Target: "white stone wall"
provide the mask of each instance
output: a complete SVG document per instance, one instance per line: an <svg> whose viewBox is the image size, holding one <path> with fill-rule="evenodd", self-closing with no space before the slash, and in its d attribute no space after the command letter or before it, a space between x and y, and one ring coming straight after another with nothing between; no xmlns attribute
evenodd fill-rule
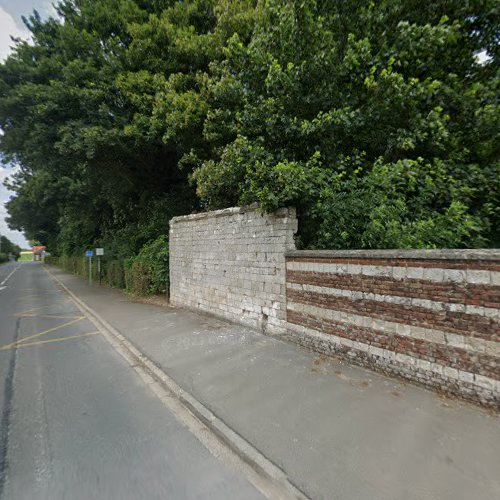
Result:
<svg viewBox="0 0 500 500"><path fill-rule="evenodd" d="M294 209L281 209L272 214L261 214L254 208L231 208L222 210L173 218L170 222L170 300L173 305L197 309L274 333L284 332L286 323L286 275L285 252L294 249L294 235L297 230L297 221Z"/></svg>

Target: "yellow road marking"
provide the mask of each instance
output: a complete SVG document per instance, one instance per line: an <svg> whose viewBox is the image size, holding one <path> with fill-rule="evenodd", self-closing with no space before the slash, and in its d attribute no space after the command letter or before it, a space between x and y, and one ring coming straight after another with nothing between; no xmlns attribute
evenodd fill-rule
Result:
<svg viewBox="0 0 500 500"><path fill-rule="evenodd" d="M82 316L70 321L56 327L51 328L43 331L21 339L19 341L11 343L1 347L0 351L8 349L15 345L32 339L60 329L64 327L69 326L85 318Z"/></svg>
<svg viewBox="0 0 500 500"><path fill-rule="evenodd" d="M60 292L54 289L50 289L30 288L20 288L19 291L24 292L29 292L46 293L60 293Z"/></svg>
<svg viewBox="0 0 500 500"><path fill-rule="evenodd" d="M62 316L54 314L24 314L22 315L18 315L18 317L31 318L47 318L66 319L71 319L82 318L85 316Z"/></svg>
<svg viewBox="0 0 500 500"><path fill-rule="evenodd" d="M13 349L43 344L59 342L67 340L90 336L97 335L101 332L95 331L96 332L91 332L80 334L59 338L33 342L27 343L15 344L10 346L9 349ZM9 350L6 348L2 348L1 350Z"/></svg>
<svg viewBox="0 0 500 500"><path fill-rule="evenodd" d="M28 295L32 295L34 296L48 294L54 294L61 293L59 290L55 289L46 289L42 288L38 289L28 288L22 288L17 290L20 292L25 292L27 296Z"/></svg>

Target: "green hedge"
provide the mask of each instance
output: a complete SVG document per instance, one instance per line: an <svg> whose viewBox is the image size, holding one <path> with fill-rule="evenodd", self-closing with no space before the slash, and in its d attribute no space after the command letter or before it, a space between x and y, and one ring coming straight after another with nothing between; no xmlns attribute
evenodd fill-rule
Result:
<svg viewBox="0 0 500 500"><path fill-rule="evenodd" d="M0 253L0 263L3 263L8 261L9 259L8 260L8 255L4 253Z"/></svg>
<svg viewBox="0 0 500 500"><path fill-rule="evenodd" d="M123 262L117 260L113 260L108 262L106 261L103 262L102 276L104 276L107 284L112 287L119 288L125 288L125 272Z"/></svg>
<svg viewBox="0 0 500 500"><path fill-rule="evenodd" d="M110 259L106 257L101 258L101 283L116 288L125 289L132 294L144 296L167 293L169 285L168 276L168 255L169 257L167 236L162 236L145 245L137 256L123 260ZM88 258L84 256L64 256L58 257L50 256L45 259L46 264L59 266L66 271L83 277L88 278ZM92 258L92 278L95 283L99 282L97 266L97 260Z"/></svg>
<svg viewBox="0 0 500 500"><path fill-rule="evenodd" d="M167 292L169 283L168 276L169 278L169 257L168 242L166 236L161 236L152 242L145 245L137 256L126 261L125 270L125 276L126 288L134 294L143 295L163 294Z"/></svg>

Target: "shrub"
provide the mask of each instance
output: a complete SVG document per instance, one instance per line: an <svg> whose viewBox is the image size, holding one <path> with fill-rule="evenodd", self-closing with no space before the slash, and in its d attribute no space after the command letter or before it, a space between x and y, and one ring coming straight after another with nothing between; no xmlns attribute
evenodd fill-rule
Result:
<svg viewBox="0 0 500 500"><path fill-rule="evenodd" d="M44 260L45 264L57 266L60 266L59 257L53 256L45 256Z"/></svg>
<svg viewBox="0 0 500 500"><path fill-rule="evenodd" d="M137 295L165 294L168 289L168 241L166 236L162 236L144 246L138 255L129 259L121 260L115 259L111 260L101 259L101 281L112 287L123 289ZM81 255L65 256L58 257L46 257L46 263L56 265L68 272L88 278L88 258ZM95 283L99 281L96 259L94 257L92 265L92 277Z"/></svg>
<svg viewBox="0 0 500 500"><path fill-rule="evenodd" d="M377 162L371 171L344 179L340 178L323 188L314 207L313 215L319 228L314 243L315 248L343 249L348 248L440 248L481 247L485 242L480 236L488 231L487 221L470 213L467 204L467 192L455 183L441 162L428 163L420 159L401 161L389 164Z"/></svg>
<svg viewBox="0 0 500 500"><path fill-rule="evenodd" d="M143 296L150 294L151 278L149 270L147 265L139 260L130 259L125 268L125 274L126 290L134 294Z"/></svg>
<svg viewBox="0 0 500 500"><path fill-rule="evenodd" d="M160 237L144 246L136 257L128 260L125 269L125 274L126 288L131 292L140 295L159 294L166 293L168 289L168 264L169 260L168 241L166 236L160 236Z"/></svg>
<svg viewBox="0 0 500 500"><path fill-rule="evenodd" d="M125 280L124 267L122 262L117 260L111 260L113 261L104 262L104 268L102 273L105 278L105 280L109 286L117 288L125 288Z"/></svg>

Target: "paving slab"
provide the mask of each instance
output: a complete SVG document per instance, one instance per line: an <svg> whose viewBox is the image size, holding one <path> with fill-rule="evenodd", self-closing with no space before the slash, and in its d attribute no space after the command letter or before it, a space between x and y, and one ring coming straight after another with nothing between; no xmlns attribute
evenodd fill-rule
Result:
<svg viewBox="0 0 500 500"><path fill-rule="evenodd" d="M74 293L158 365L180 385L288 474L289 479L311 498L338 499L408 500L435 499L491 499L500 497L500 420L497 414L458 400L446 399L433 392L349 364L339 359L325 357L259 332L215 318L181 309L134 302L120 291L86 284L85 280L52 267L50 271Z"/></svg>

